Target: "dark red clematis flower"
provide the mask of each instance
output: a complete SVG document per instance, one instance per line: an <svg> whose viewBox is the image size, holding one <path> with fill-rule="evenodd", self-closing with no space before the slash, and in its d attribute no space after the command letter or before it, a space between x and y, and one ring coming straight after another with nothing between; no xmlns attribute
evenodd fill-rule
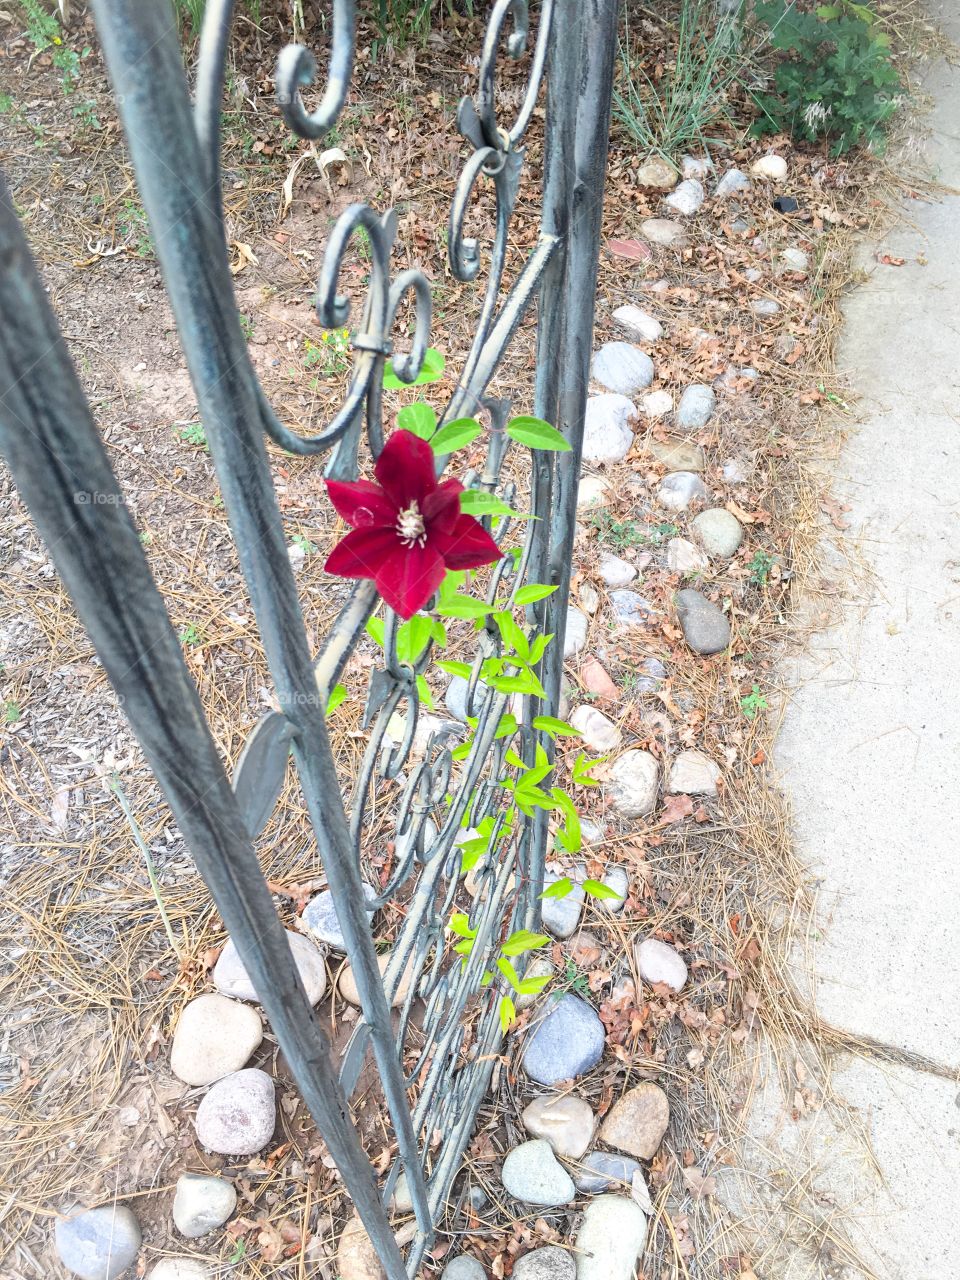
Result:
<svg viewBox="0 0 960 1280"><path fill-rule="evenodd" d="M362 480L352 483L327 480L328 493L336 510L353 529L336 545L325 563L325 571L345 577L373 579L383 599L405 620L420 610L438 589L448 569L461 570L475 568L502 558L501 550L475 517L461 512L459 499L464 487L456 479L436 480L434 452L428 443L406 430L395 431L389 438L374 467L378 483Z"/></svg>

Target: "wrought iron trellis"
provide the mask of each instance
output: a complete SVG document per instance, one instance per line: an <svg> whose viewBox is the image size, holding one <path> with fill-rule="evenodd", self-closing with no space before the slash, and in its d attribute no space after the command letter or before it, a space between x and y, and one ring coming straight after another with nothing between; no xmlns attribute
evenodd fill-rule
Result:
<svg viewBox="0 0 960 1280"><path fill-rule="evenodd" d="M482 871L477 942L465 966L445 946L444 927L459 888L457 840L464 819L504 821L496 784L508 745L529 756L538 743L526 707L513 738L495 738L506 696L479 682L480 664L499 646L496 630L482 630L468 698L479 724L470 756L456 769L447 743L431 740L419 761L412 751L419 709L416 683L430 649L411 665L397 655L397 619L388 616L382 667L372 678L366 712L371 739L350 799L342 796L325 723L326 701L379 599L370 582L353 589L318 657L310 653L271 478L263 434L295 454L330 453L327 474L353 479L364 439L373 457L383 448L382 371L388 359L401 381L415 380L427 349L431 294L420 271L389 277L396 217L354 204L339 217L326 248L317 294L320 323L339 328L349 321L337 278L350 238L363 227L371 250L369 290L352 338L353 368L344 404L322 431L302 436L279 422L253 372L233 296L220 191L219 117L233 0L206 0L194 106L190 102L169 0L93 0L96 19L138 180L281 709L257 726L231 786L5 187L0 188L0 437L4 454L255 985L295 1078L391 1280L415 1275L432 1239L486 1089L502 1035L495 1002L476 1012L484 962L507 928L536 927L548 834L546 812L517 823L500 861ZM494 185L496 224L476 335L441 422L485 411L490 423L486 463L467 483L495 491L507 452L507 406L484 392L528 306L539 302L534 412L559 427L572 447L566 454L531 452L531 521L520 557L499 562L489 587L511 598L526 579L558 586L553 596L528 607L532 623L557 637L541 663L547 711L557 706L590 352L616 27L616 0L541 0L526 91L509 126L496 111L496 63L502 48L520 58L528 42L528 0L494 0L480 59L478 92L460 103L456 122L470 148L449 214L449 263L458 280L473 280L482 269L481 247L464 232L475 187L484 180ZM290 747L342 926L363 1014L339 1067L302 986L252 844L275 802ZM330 67L321 104L309 113L300 97L317 70L307 49L290 45L281 55L274 80L284 117L297 135L318 139L333 126L346 101L355 51L355 0L334 0ZM546 73L548 87L542 218L538 238L510 290L503 288L510 225L524 159L523 141ZM399 1159L380 1187L351 1120L349 1103L366 1050L373 1050L395 1133ZM377 778L395 778L407 772L396 821L398 859L389 883L374 900L364 900L360 851ZM381 976L370 921L403 887L406 922ZM384 1210L403 1169L417 1229L404 1258ZM409 294L417 320L409 354L394 354L390 334ZM423 1000L423 1048L411 1069L403 1051L414 999ZM401 707L407 716L403 742L391 742L386 729ZM402 982L408 984L395 1033L389 1010Z"/></svg>

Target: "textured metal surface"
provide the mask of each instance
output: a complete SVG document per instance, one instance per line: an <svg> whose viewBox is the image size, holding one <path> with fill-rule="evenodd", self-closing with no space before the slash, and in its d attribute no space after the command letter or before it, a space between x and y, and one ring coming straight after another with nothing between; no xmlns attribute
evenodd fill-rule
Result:
<svg viewBox="0 0 960 1280"><path fill-rule="evenodd" d="M483 660L503 651L497 626L479 628L467 709L478 721L469 755L454 761L449 741L431 740L423 754L412 750L421 708L416 678L431 660L432 639L413 662L398 649L399 621L386 610L382 664L371 676L366 713L369 744L356 779L338 777L325 725L326 700L379 601L372 583L356 585L318 656L310 653L267 460L264 434L292 452L328 454L327 473L348 479L383 447L383 368L388 360L402 382L416 378L429 341L430 286L421 272L389 273L396 215L353 204L340 216L327 243L316 295L321 324L352 329L353 368L344 402L328 422L299 434L278 420L253 374L233 297L219 189L219 111L232 2L207 0L195 105L190 104L168 0L93 0L96 17L136 173L281 708L252 737L231 788L202 715L199 702L6 196L0 216L2 316L31 314L31 323L0 332L0 439L13 472L258 989L288 1061L392 1280L416 1274L441 1214L502 1044L499 979L483 981L504 936L537 923L548 833L545 809L510 820L502 780L516 773L508 752L528 762L553 743L531 727L532 715L557 708L590 346L616 20L615 0L543 0L530 32L526 0L494 0L481 54L476 95L461 102L456 122L470 149L452 202L448 239L451 270L459 280L485 279L473 343L440 422L477 414L489 421L486 464L465 483L513 499L501 475L512 443L504 430L509 408L485 390L526 310L540 301L534 412L558 426L572 446L567 454L530 451L532 520L522 528L520 555L503 559L490 576L487 598L504 608L528 580L557 586L556 594L525 609L531 626L555 637L541 665L544 702L522 699L515 727L498 738L508 695L478 681ZM307 1002L249 840L263 828L275 799L290 744L362 1002L362 1016L336 1074L324 1034ZM300 97L316 73L312 54L295 46L282 52L276 76L277 96L289 126L303 137L322 138L344 107L354 55L354 3L334 0L329 74L319 108L309 112ZM524 161L523 140L549 67L548 116L541 232L510 289L503 288L510 227ZM399 1159L380 1190L349 1119L348 1102L368 1048L374 1052ZM458 836L486 821L498 856L477 872L470 922L477 938L465 964L452 950L449 917L465 900ZM382 782L404 778L392 823L396 854L389 881L369 903L362 892L363 854L382 806ZM361 314L350 316L337 279L350 240L362 227L370 245L369 287ZM402 1259L382 1206L402 1168L415 1210L417 1234ZM512 119L497 110L497 57L518 57L532 44L528 84ZM405 919L381 978L369 914L399 897ZM487 253L464 231L478 185L493 185L496 233ZM408 355L393 354L394 318L406 297L413 298L417 324ZM77 491L117 493L117 501L77 507ZM516 543L510 518L497 518L494 537ZM402 980L408 989L393 1027L389 1010ZM55 353L38 381L34 362L48 348ZM389 733L398 713L406 719L399 743ZM416 1036L410 1023L415 1000L423 1003Z"/></svg>

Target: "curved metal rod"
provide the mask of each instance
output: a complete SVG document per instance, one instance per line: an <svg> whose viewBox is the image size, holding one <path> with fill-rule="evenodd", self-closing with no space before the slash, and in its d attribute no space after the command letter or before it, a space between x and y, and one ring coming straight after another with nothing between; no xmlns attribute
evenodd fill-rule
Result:
<svg viewBox="0 0 960 1280"><path fill-rule="evenodd" d="M199 45L196 92L194 108L194 125L222 227L224 223L220 158L221 150L221 107L223 95L226 59L232 20L234 0L206 0Z"/></svg>
<svg viewBox="0 0 960 1280"><path fill-rule="evenodd" d="M289 45L281 51L275 75L276 97L288 127L300 137L318 140L331 129L342 111L349 89L355 54L356 0L334 0L332 44L327 85L319 107L309 114L303 106L300 90L316 81L317 64L313 55L305 46Z"/></svg>

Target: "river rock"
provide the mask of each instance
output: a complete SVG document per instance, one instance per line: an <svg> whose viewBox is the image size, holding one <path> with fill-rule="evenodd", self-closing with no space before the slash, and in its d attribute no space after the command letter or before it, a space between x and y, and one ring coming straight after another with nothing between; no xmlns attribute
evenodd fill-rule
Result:
<svg viewBox="0 0 960 1280"><path fill-rule="evenodd" d="M668 792L674 793L716 795L720 771L715 762L703 753L695 750L689 750L680 753L673 762L669 774Z"/></svg>
<svg viewBox="0 0 960 1280"><path fill-rule="evenodd" d="M582 582L578 589L578 599L580 604L587 613L591 616L595 614L599 606L600 600L599 594L595 586L591 583L587 582Z"/></svg>
<svg viewBox="0 0 960 1280"><path fill-rule="evenodd" d="M775 317L781 310L779 303L773 299L767 298L761 298L750 301L750 310L756 315L763 318Z"/></svg>
<svg viewBox="0 0 960 1280"><path fill-rule="evenodd" d="M644 1082L630 1090L614 1104L604 1120L601 1130L601 1138L608 1145L642 1160L652 1159L658 1150L669 1123L669 1104L666 1094L659 1086L651 1082Z"/></svg>
<svg viewBox="0 0 960 1280"><path fill-rule="evenodd" d="M337 985L338 992L342 999L357 1007L361 1004L360 996L352 966L348 963L340 973ZM391 1006L397 1008L404 1004L410 987L414 962L412 955L406 969L400 980ZM391 959L391 952L385 952L377 956L377 962L381 975L385 974Z"/></svg>
<svg viewBox="0 0 960 1280"><path fill-rule="evenodd" d="M271 1077L259 1069L247 1068L224 1078L214 1084L202 1100L196 1115L195 1124L198 1141L207 1149L224 1155L251 1155L263 1149L271 1139L276 1121L275 1087Z"/></svg>
<svg viewBox="0 0 960 1280"><path fill-rule="evenodd" d="M610 484L602 477L591 475L583 475L579 482L577 498L577 510L609 505L610 497Z"/></svg>
<svg viewBox="0 0 960 1280"><path fill-rule="evenodd" d="M622 394L607 393L588 397L584 425L583 456L588 462L607 463L622 461L633 445L633 432L629 424L636 416L636 410L632 401Z"/></svg>
<svg viewBox="0 0 960 1280"><path fill-rule="evenodd" d="M670 539L667 545L667 568L671 572L687 575L699 574L705 572L710 565L707 556L692 543L685 539L677 537Z"/></svg>
<svg viewBox="0 0 960 1280"><path fill-rule="evenodd" d="M623 867L613 866L606 871L601 882L605 886L617 894L617 898L603 898L596 901L596 909L617 915L622 909L626 900L629 889L629 880L627 872Z"/></svg>
<svg viewBox="0 0 960 1280"><path fill-rule="evenodd" d="M478 680L474 689L468 713L468 696L471 680L459 675L453 675L444 693L444 701L450 713L458 721L466 723L467 714L477 714L488 692L488 687L482 680Z"/></svg>
<svg viewBox="0 0 960 1280"><path fill-rule="evenodd" d="M679 511L686 510L691 504L705 502L709 495L703 480L694 472L679 471L671 473L665 476L658 489L658 501L665 509Z"/></svg>
<svg viewBox="0 0 960 1280"><path fill-rule="evenodd" d="M575 1197L575 1187L569 1175L558 1162L549 1144L545 1140L535 1139L521 1144L508 1153L502 1168L501 1180L506 1191L516 1199L532 1204L548 1206L555 1206L570 1203Z"/></svg>
<svg viewBox="0 0 960 1280"><path fill-rule="evenodd" d="M712 387L705 384L692 384L683 391L677 411L677 422L684 430L693 430L703 428L712 417L716 404L716 397Z"/></svg>
<svg viewBox="0 0 960 1280"><path fill-rule="evenodd" d="M724 651L729 644L731 633L730 623L720 608L696 590L684 589L677 593L676 602L678 615L686 642L694 652L704 655L711 655Z"/></svg>
<svg viewBox="0 0 960 1280"><path fill-rule="evenodd" d="M644 221L641 228L642 233L649 241L662 247L680 248L686 240L684 228L680 223L670 219L662 218L652 218Z"/></svg>
<svg viewBox="0 0 960 1280"><path fill-rule="evenodd" d="M682 990L687 980L688 974L687 965L676 949L659 939L647 938L635 946L634 955L638 971L642 979L650 985L664 984L677 994Z"/></svg>
<svg viewBox="0 0 960 1280"><path fill-rule="evenodd" d="M743 537L743 529L739 521L728 511L723 508L709 508L696 516L691 523L692 532L708 554L726 558L733 556L741 544Z"/></svg>
<svg viewBox="0 0 960 1280"><path fill-rule="evenodd" d="M122 1205L106 1205L57 1220L54 1231L56 1249L63 1266L81 1280L115 1280L136 1260L142 1238L138 1220L130 1209Z"/></svg>
<svg viewBox="0 0 960 1280"><path fill-rule="evenodd" d="M663 335L663 326L658 320L642 309L631 304L618 307L613 313L612 319L618 326L632 337L639 338L647 342L656 342Z"/></svg>
<svg viewBox="0 0 960 1280"><path fill-rule="evenodd" d="M146 1280L213 1280L213 1272L201 1262L193 1258L185 1257L181 1258L163 1258L147 1273Z"/></svg>
<svg viewBox="0 0 960 1280"><path fill-rule="evenodd" d="M557 939L563 940L572 936L578 926L585 896L582 886L574 882L570 891L563 898L547 898L542 900L542 923L544 928ZM546 888L562 879L569 878L563 868L555 863L547 863L544 875L544 887Z"/></svg>
<svg viewBox="0 0 960 1280"><path fill-rule="evenodd" d="M775 181L781 181L786 178L788 170L787 161L782 157L774 154L770 154L762 157L753 163L751 167L751 173L755 176Z"/></svg>
<svg viewBox="0 0 960 1280"><path fill-rule="evenodd" d="M620 745L622 738L621 729L599 711L588 704L575 709L570 718L570 723L579 730L584 741L591 749L601 753L608 753L616 750Z"/></svg>
<svg viewBox="0 0 960 1280"><path fill-rule="evenodd" d="M654 810L657 798L659 775L658 765L654 756L643 750L633 749L625 752L618 758L612 767L609 786L611 800L614 808L624 818L636 818L645 816Z"/></svg>
<svg viewBox="0 0 960 1280"><path fill-rule="evenodd" d="M634 687L638 693L651 693L656 692L667 675L666 667L656 658L651 657L644 660L641 665L640 670L643 674L638 676Z"/></svg>
<svg viewBox="0 0 960 1280"><path fill-rule="evenodd" d="M715 199L727 199L739 193L747 191L752 187L749 177L739 169L732 168L720 180L714 192Z"/></svg>
<svg viewBox="0 0 960 1280"><path fill-rule="evenodd" d="M576 1280L576 1264L572 1255L566 1250L554 1245L549 1245L530 1251L515 1263L512 1274L513 1280Z"/></svg>
<svg viewBox="0 0 960 1280"><path fill-rule="evenodd" d="M747 468L739 459L731 458L726 461L723 465L722 470L723 479L729 484L742 484L747 482Z"/></svg>
<svg viewBox="0 0 960 1280"><path fill-rule="evenodd" d="M665 466L669 472L702 472L705 468L705 454L700 446L681 437L667 437L664 441L649 437L643 441L643 449L658 462Z"/></svg>
<svg viewBox="0 0 960 1280"><path fill-rule="evenodd" d="M338 1280L386 1280L386 1274L381 1264L375 1247L358 1216L354 1214L345 1225L338 1244L336 1259Z"/></svg>
<svg viewBox="0 0 960 1280"><path fill-rule="evenodd" d="M630 1189L634 1174L642 1170L638 1162L628 1156L597 1150L587 1155L580 1163L580 1168L574 1171L573 1175L576 1188L579 1192L593 1195L602 1193L618 1185Z"/></svg>
<svg viewBox="0 0 960 1280"><path fill-rule="evenodd" d="M610 597L615 623L619 626L645 626L650 624L657 612L654 606L646 599L633 591L621 589L610 592Z"/></svg>
<svg viewBox="0 0 960 1280"><path fill-rule="evenodd" d="M786 273L807 273L809 268L809 257L805 252L793 247L789 247L780 254L777 263L779 271Z"/></svg>
<svg viewBox="0 0 960 1280"><path fill-rule="evenodd" d="M677 185L678 177L676 169L661 157L656 155L647 158L636 172L636 180L640 186L647 189L665 192L671 191Z"/></svg>
<svg viewBox="0 0 960 1280"><path fill-rule="evenodd" d="M546 977L552 978L555 974L555 968L552 962L546 957L534 957L530 962L524 972L524 979ZM515 1005L518 1012L532 1006L540 997L540 993L514 994ZM546 990L550 990L548 985Z"/></svg>
<svg viewBox="0 0 960 1280"><path fill-rule="evenodd" d="M592 377L604 385L609 391L628 397L650 385L654 376L654 367L651 358L638 347L626 342L615 341L606 343L597 350L593 357L591 368Z"/></svg>
<svg viewBox="0 0 960 1280"><path fill-rule="evenodd" d="M481 1264L474 1258L467 1255L462 1254L449 1262L442 1273L441 1280L486 1280L487 1273Z"/></svg>
<svg viewBox="0 0 960 1280"><path fill-rule="evenodd" d="M646 394L641 403L645 414L649 417L659 419L673 411L673 396L665 390L657 390Z"/></svg>
<svg viewBox="0 0 960 1280"><path fill-rule="evenodd" d="M170 1066L175 1075L190 1086L207 1085L243 1067L262 1040L262 1027L259 1015L249 1006L215 993L209 993L200 996L185 1007L178 1021L171 1048Z"/></svg>
<svg viewBox="0 0 960 1280"><path fill-rule="evenodd" d="M606 553L601 556L599 567L600 575L606 585L611 588L621 588L626 586L637 577L638 571L635 565L619 557Z"/></svg>
<svg viewBox="0 0 960 1280"><path fill-rule="evenodd" d="M346 952L347 947L337 914L333 893L329 890L324 890L308 903L301 916L302 925L315 940L326 945L336 952ZM376 898L376 891L369 884L363 882L363 895L369 903Z"/></svg>
<svg viewBox="0 0 960 1280"><path fill-rule="evenodd" d="M714 164L708 157L688 155L681 156L681 174L684 179L694 178L702 181L710 175L714 168Z"/></svg>
<svg viewBox="0 0 960 1280"><path fill-rule="evenodd" d="M594 1113L587 1102L572 1095L565 1095L560 1097L538 1097L526 1106L522 1114L522 1121L528 1133L549 1143L556 1155L577 1161L586 1151L592 1139L596 1125Z"/></svg>
<svg viewBox="0 0 960 1280"><path fill-rule="evenodd" d="M184 1174L177 1181L172 1211L173 1220L179 1232L186 1238L197 1238L222 1225L228 1220L235 1210L237 1202L237 1193L229 1181L218 1177L195 1174Z"/></svg>
<svg viewBox="0 0 960 1280"><path fill-rule="evenodd" d="M568 606L564 639L564 657L569 658L574 656L582 650L586 642L589 622L586 615L574 606Z"/></svg>
<svg viewBox="0 0 960 1280"><path fill-rule="evenodd" d="M528 1078L546 1087L553 1087L562 1081L575 1079L592 1069L601 1060L605 1042L605 1029L592 1006L577 996L566 994L552 1002L547 1013L527 1036L522 1063Z"/></svg>
<svg viewBox="0 0 960 1280"><path fill-rule="evenodd" d="M646 1237L646 1216L630 1198L614 1195L601 1195L588 1204L575 1240L577 1280L632 1280Z"/></svg>
<svg viewBox="0 0 960 1280"><path fill-rule="evenodd" d="M236 999L259 1003L259 997L233 940L229 939L222 951L213 971L213 982L219 992ZM326 988L326 971L323 954L312 941L301 935L287 930L286 936L309 1001L315 1006L322 997Z"/></svg>
<svg viewBox="0 0 960 1280"><path fill-rule="evenodd" d="M682 216L689 217L697 213L703 203L705 196L704 187L698 179L692 178L683 180L664 200L664 204Z"/></svg>

